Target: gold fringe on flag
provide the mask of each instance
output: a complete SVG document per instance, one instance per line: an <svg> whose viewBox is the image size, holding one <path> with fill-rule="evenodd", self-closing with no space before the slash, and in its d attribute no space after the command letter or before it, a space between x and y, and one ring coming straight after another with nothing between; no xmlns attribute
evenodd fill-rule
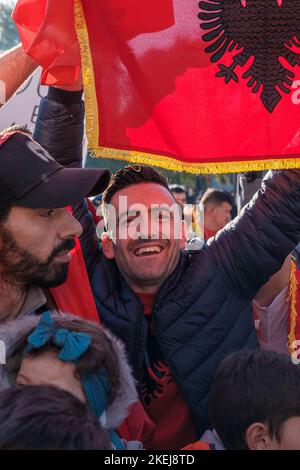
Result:
<svg viewBox="0 0 300 470"><path fill-rule="evenodd" d="M107 147L98 147L96 148L90 148L91 156L96 157L107 158L126 161L131 163L144 164L179 172L185 172L195 174L207 174L230 173L236 173L250 171L257 171L273 169L279 169L300 168L300 159L295 156L281 160L275 159L248 161L226 162L198 163L185 162L169 157L148 153L115 149Z"/></svg>
<svg viewBox="0 0 300 470"><path fill-rule="evenodd" d="M74 9L75 25L77 36L79 42L81 54L82 76L83 77L84 93L86 105L86 131L90 148L97 148L99 144L99 133L98 110L93 64L89 46L89 37L81 2L80 0L74 0Z"/></svg>
<svg viewBox="0 0 300 470"><path fill-rule="evenodd" d="M294 353L295 349L296 331L297 309L297 304L296 306L297 298L297 292L298 284L296 276L296 267L294 262L291 262L291 269L289 287L289 295L288 300L290 303L290 332L288 336L288 347L291 357Z"/></svg>

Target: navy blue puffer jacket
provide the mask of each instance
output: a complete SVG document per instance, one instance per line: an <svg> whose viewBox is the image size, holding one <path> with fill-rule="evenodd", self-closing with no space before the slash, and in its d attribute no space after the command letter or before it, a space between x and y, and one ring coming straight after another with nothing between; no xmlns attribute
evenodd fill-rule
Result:
<svg viewBox="0 0 300 470"><path fill-rule="evenodd" d="M189 253L183 252L178 266L157 294L154 304L153 315L159 344L163 352L165 360L170 366L176 382L190 408L199 436L209 425L207 409L208 396L218 364L229 352L248 347L258 347L252 318L251 301L257 291L280 267L299 239L300 229L300 170L290 170L270 173L252 202L246 207L241 216L233 221L200 251ZM128 356L137 380L141 380L143 362L148 331L141 302L122 276L114 261L105 259L96 235L92 219L84 203L75 211L84 228L81 242L100 318L126 345ZM81 146L83 107L78 101L78 97L66 105L51 90L49 98L43 99L34 137L55 157L64 165L79 165L81 160Z"/></svg>

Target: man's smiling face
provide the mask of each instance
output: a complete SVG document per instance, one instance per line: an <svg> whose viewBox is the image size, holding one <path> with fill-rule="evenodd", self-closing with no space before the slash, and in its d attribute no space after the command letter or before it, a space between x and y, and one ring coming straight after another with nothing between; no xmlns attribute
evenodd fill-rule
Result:
<svg viewBox="0 0 300 470"><path fill-rule="evenodd" d="M181 215L173 196L165 187L156 183L138 183L127 187L115 193L110 202L116 210L116 233L114 237L114 242L105 240L103 249L105 256L109 258L114 258L121 273L133 290L137 292L156 292L174 270L178 263L180 254L181 232ZM126 197L127 210L123 211L121 201ZM139 205L142 210L137 210ZM122 236L125 232L127 236Z"/></svg>

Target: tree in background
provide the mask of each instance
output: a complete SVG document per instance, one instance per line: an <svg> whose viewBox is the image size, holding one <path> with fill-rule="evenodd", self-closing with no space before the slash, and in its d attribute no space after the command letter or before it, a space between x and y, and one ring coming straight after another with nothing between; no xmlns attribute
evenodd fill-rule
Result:
<svg viewBox="0 0 300 470"><path fill-rule="evenodd" d="M11 18L11 16L14 5L15 2L11 1L12 2L4 4L1 1L0 6L0 51L4 51L16 45L20 42L19 36L15 24Z"/></svg>

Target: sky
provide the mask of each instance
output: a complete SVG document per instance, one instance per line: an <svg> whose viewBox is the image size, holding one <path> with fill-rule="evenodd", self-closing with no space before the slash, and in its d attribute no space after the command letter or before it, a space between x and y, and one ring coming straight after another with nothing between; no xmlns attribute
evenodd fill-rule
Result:
<svg viewBox="0 0 300 470"><path fill-rule="evenodd" d="M7 4L14 4L12 5L16 4L17 0L0 0L0 3Z"/></svg>

